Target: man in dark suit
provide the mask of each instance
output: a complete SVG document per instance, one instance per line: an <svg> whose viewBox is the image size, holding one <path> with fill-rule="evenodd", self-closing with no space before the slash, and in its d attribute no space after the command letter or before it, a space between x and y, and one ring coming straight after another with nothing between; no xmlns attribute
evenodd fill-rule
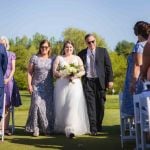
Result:
<svg viewBox="0 0 150 150"><path fill-rule="evenodd" d="M0 122L2 118L3 107L4 93L4 75L6 71L7 67L7 64L8 62L6 50L4 46L0 40Z"/></svg>
<svg viewBox="0 0 150 150"><path fill-rule="evenodd" d="M96 39L93 34L88 34L85 36L85 40L87 47L87 48L80 51L78 55L79 55L83 62L86 74L82 77L82 81L85 95L87 103L87 107L90 125L91 136L92 135L97 135L97 132L100 132L102 129L102 122L104 115L104 103L106 99L106 95L105 94L106 88L112 88L113 84L113 73L110 59L107 51L105 48L101 48L96 46Z"/></svg>

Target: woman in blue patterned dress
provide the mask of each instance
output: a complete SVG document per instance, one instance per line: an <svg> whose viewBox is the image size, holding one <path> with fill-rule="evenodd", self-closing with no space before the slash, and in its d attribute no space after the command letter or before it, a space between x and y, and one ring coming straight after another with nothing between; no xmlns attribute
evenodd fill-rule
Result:
<svg viewBox="0 0 150 150"><path fill-rule="evenodd" d="M134 32L137 37L138 37L138 41L135 45L132 52L128 57L128 66L127 68L125 81L124 86L122 101L122 112L127 115L132 116L134 116L133 97L133 93L140 93L143 89L142 83L141 82L139 78L141 69L142 62L143 50L145 45L147 41L148 35L147 33L148 23L143 21L140 21L136 23L134 27Z"/></svg>
<svg viewBox="0 0 150 150"><path fill-rule="evenodd" d="M124 85L123 93L122 102L122 106L121 104L122 108L122 113L124 113L124 114L133 116L134 114L133 99L133 95L130 91L131 76L133 72L133 63L134 65L133 57L133 53L129 54L129 55L127 59L127 67L125 80Z"/></svg>
<svg viewBox="0 0 150 150"><path fill-rule="evenodd" d="M54 119L54 115L53 96L53 83L52 78L53 80L52 73L52 67L53 59L51 56L51 49L50 44L47 40L43 40L40 44L39 51L37 55L33 55L30 60L28 68L28 87L29 91L31 94L31 104L27 121L26 126L25 128L27 132L29 132L33 133L33 136L38 136L40 132L43 133L48 134L52 132L53 132Z"/></svg>

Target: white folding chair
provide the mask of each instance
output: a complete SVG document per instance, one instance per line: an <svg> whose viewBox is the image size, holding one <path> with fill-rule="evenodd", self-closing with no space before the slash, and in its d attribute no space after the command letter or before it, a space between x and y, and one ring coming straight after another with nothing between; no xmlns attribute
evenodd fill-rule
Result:
<svg viewBox="0 0 150 150"><path fill-rule="evenodd" d="M140 94L135 94L137 95L133 95L134 109L135 124L135 128L136 142L136 150L142 149L141 148L141 128L140 113Z"/></svg>
<svg viewBox="0 0 150 150"><path fill-rule="evenodd" d="M144 92L141 94L140 107L140 116L141 120L140 118L141 122L140 120L141 124L141 144L142 150L150 149L150 144L148 140L148 137L150 137L150 91L148 92Z"/></svg>
<svg viewBox="0 0 150 150"><path fill-rule="evenodd" d="M126 115L122 113L122 92L119 93L120 110L120 128L121 136L120 134L121 138L121 145L123 149L124 147L124 142L128 141L132 141L135 140L135 134L134 121L134 117L132 116Z"/></svg>
<svg viewBox="0 0 150 150"><path fill-rule="evenodd" d="M144 90L150 90L150 81L146 81L146 79L143 84Z"/></svg>
<svg viewBox="0 0 150 150"><path fill-rule="evenodd" d="M1 122L1 126L0 133L2 143L4 141L4 137L5 133L4 132L5 128L4 130L5 118L5 104L6 94L4 94L4 98L3 107L2 117Z"/></svg>

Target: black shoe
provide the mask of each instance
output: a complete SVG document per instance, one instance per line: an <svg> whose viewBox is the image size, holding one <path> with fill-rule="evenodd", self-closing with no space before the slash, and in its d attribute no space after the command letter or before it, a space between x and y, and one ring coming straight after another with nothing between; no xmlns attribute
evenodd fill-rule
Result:
<svg viewBox="0 0 150 150"><path fill-rule="evenodd" d="M74 133L70 133L69 137L71 140L74 136L75 137Z"/></svg>
<svg viewBox="0 0 150 150"><path fill-rule="evenodd" d="M97 127L97 131L100 132L102 132L102 126L98 126L100 127Z"/></svg>
<svg viewBox="0 0 150 150"><path fill-rule="evenodd" d="M93 136L97 136L98 135L97 132L91 132L91 134L89 135Z"/></svg>

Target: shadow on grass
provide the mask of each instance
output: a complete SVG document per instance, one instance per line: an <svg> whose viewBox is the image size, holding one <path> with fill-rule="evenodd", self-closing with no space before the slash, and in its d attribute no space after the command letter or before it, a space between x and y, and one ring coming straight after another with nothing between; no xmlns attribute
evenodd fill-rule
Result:
<svg viewBox="0 0 150 150"><path fill-rule="evenodd" d="M31 134L27 134L24 130L24 128L20 126L21 127L17 126L15 131L15 135L12 136L12 138L7 139L8 142L35 147L46 149L66 150L79 150L77 149L84 150L100 150L98 149L105 150L112 150L114 149L121 150L120 141L120 135L119 137L120 132L119 125L114 125L116 126L104 126L103 130L105 130L97 135L99 136L92 136L86 135L74 138L75 139L69 139L64 136L66 135L58 135L46 136L32 137ZM129 150L134 148L135 145L133 144L128 144L126 148Z"/></svg>
<svg viewBox="0 0 150 150"><path fill-rule="evenodd" d="M29 94L21 94L21 97L29 97L30 99L31 95Z"/></svg>

